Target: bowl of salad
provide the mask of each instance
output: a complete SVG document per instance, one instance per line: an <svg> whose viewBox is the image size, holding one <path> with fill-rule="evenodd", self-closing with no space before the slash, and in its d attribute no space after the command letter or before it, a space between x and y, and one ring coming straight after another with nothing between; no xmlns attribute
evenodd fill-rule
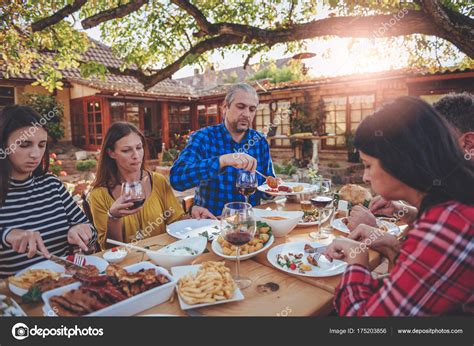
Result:
<svg viewBox="0 0 474 346"><path fill-rule="evenodd" d="M201 254L203 253L206 248L208 239L203 236L196 236L177 241L156 251L147 251L147 255L153 263L168 269L175 266L180 266L190 264Z"/></svg>

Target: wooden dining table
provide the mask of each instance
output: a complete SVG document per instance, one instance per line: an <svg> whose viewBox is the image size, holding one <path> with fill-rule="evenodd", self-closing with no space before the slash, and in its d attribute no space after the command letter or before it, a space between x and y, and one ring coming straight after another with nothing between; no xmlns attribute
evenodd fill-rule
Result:
<svg viewBox="0 0 474 346"><path fill-rule="evenodd" d="M143 316L150 315L170 314L180 316L326 316L333 311L333 299L335 290L341 280L342 274L336 276L316 278L289 274L274 267L266 258L268 250L249 259L241 261L240 273L252 280L252 285L242 291L245 298L241 301L203 307L189 312L181 309L176 294L167 302L154 306L138 314ZM317 226L304 227L298 226L287 237L276 238L271 247L290 242L311 242L316 240L309 237L309 233L317 230ZM166 233L141 240L137 245L144 247L148 246L155 249L168 245L178 240ZM20 298L13 295L6 285L0 288L0 293L14 298L21 306L28 316L43 316L42 304L20 304ZM269 203L256 208L270 208L274 210L300 210L300 204L286 201L281 203ZM146 254L132 251L120 265L127 266L142 261L148 261ZM197 264L207 261L223 261L221 257L212 252L210 243L208 243L208 252L202 254L192 264ZM370 269L374 269L382 261L379 253L369 250L369 261ZM331 236L317 241L328 245L336 237L346 236L342 232L332 229ZM234 272L235 266L235 261L225 260L225 264ZM102 251L94 255L101 256ZM328 221L323 225L328 226Z"/></svg>

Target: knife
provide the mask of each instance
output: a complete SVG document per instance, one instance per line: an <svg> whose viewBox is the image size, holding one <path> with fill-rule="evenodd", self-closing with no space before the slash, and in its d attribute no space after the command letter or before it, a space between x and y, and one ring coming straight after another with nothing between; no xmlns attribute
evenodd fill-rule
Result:
<svg viewBox="0 0 474 346"><path fill-rule="evenodd" d="M49 255L49 257L44 256L40 251L36 251L36 254L44 257L60 265L65 267L65 269L72 269L77 271L78 270L84 269L84 267L64 259L52 254Z"/></svg>

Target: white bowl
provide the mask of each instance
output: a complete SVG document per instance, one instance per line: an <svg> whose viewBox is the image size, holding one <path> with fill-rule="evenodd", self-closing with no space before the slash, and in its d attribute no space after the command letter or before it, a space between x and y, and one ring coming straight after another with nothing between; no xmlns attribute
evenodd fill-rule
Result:
<svg viewBox="0 0 474 346"><path fill-rule="evenodd" d="M123 249L119 249L115 251L110 250L105 252L102 256L108 263L119 263L123 261L126 257L128 253L127 250Z"/></svg>
<svg viewBox="0 0 474 346"><path fill-rule="evenodd" d="M289 211L267 210L254 208L253 210L257 221L265 222L271 227L273 235L276 237L283 237L290 233L297 225L302 219L304 214L302 211ZM284 220L269 220L264 217L275 216L284 217Z"/></svg>
<svg viewBox="0 0 474 346"><path fill-rule="evenodd" d="M198 236L177 241L167 246L156 251L147 251L147 254L151 261L156 264L165 268L170 268L176 266L180 266L189 264L201 254L203 253L206 248L208 239L202 236ZM180 248L183 247L187 247L197 252L193 255L180 255L167 252L172 249Z"/></svg>
<svg viewBox="0 0 474 346"><path fill-rule="evenodd" d="M235 261L237 260L236 256L232 256L226 255L223 254L221 245L218 243L217 238L215 238L212 243L211 247L214 253L219 256L225 259L232 260L230 261ZM267 242L264 247L256 251L249 254L241 255L239 257L241 261L249 259L259 254L260 253L265 251L273 244L274 240L274 236L272 235Z"/></svg>

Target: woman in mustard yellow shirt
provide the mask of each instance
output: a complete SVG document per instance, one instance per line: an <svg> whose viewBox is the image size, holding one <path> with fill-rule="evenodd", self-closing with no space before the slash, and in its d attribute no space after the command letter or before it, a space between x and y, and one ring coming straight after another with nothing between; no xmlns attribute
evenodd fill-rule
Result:
<svg viewBox="0 0 474 346"><path fill-rule="evenodd" d="M93 188L88 196L88 200L94 224L98 232L99 245L105 249L106 238L109 238L127 243L164 233L167 225L184 217L184 212L179 202L176 198L166 178L160 174L147 170L145 166L146 141L142 133L132 124L125 122L116 122L109 128L102 146L96 179L93 183ZM138 182L142 184L146 199L144 204L138 208L132 209L133 203L127 201L125 196L122 196L122 182ZM206 210L198 210L199 207L194 206L192 212L201 217L207 217L211 214Z"/></svg>

